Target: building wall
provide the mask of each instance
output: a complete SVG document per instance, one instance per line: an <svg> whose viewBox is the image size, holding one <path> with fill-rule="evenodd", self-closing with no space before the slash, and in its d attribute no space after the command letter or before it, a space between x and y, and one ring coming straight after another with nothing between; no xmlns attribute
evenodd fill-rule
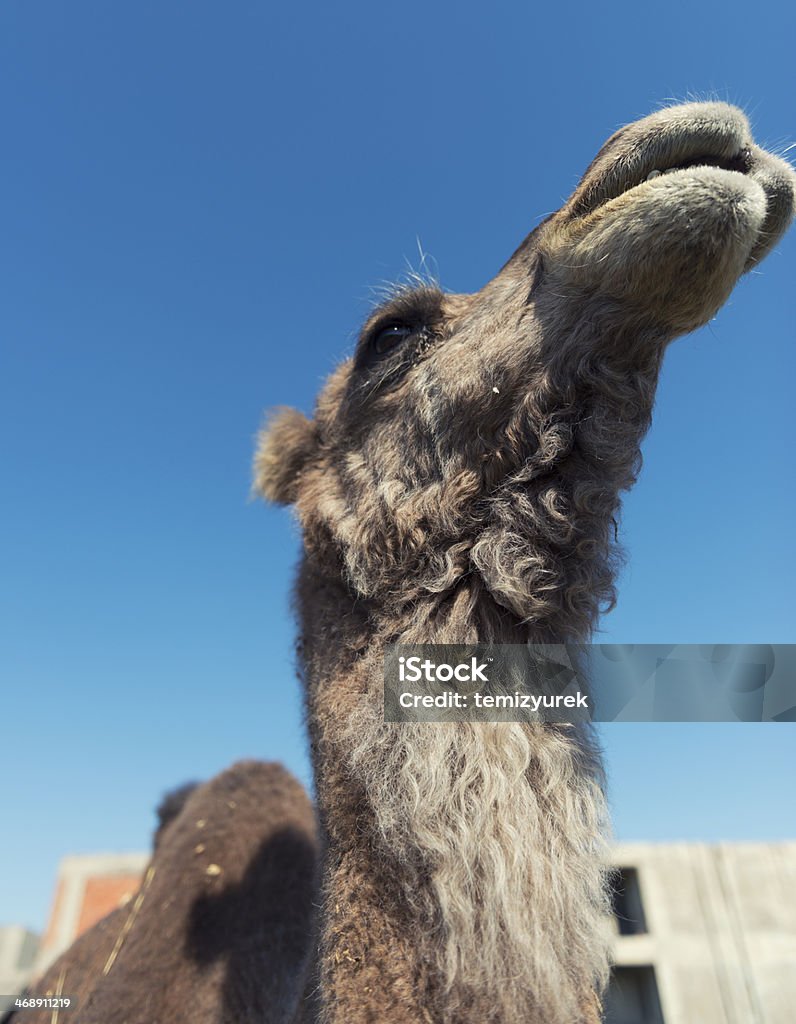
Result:
<svg viewBox="0 0 796 1024"><path fill-rule="evenodd" d="M614 1024L735 1024L791 1024L796 1018L796 843L758 844L623 844L615 849L616 865L625 870L636 890L644 918L638 929L624 924L626 934L616 933L615 954L623 1004L646 998L654 1003L654 988L660 1006L644 1007L642 1017L634 1020L620 1004L607 1017Z"/></svg>

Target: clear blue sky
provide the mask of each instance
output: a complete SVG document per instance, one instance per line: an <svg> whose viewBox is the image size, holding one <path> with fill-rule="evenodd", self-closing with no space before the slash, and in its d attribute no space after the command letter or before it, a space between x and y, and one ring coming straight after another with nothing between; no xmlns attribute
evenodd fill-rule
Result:
<svg viewBox="0 0 796 1024"><path fill-rule="evenodd" d="M448 289L475 290L491 276L536 221L561 203L606 135L668 99L715 95L745 106L760 140L781 150L796 139L793 5L705 5L440 3L275 5L249 2L5 0L0 8L0 310L2 447L0 921L44 925L58 859L67 853L148 848L154 805L165 787L214 773L243 755L281 759L307 780L308 769L292 655L288 594L298 541L288 514L247 501L252 440L265 407L286 402L308 411L321 380L346 351L378 285L417 265L418 237ZM626 504L622 534L630 557L617 610L604 621L604 638L626 642L792 642L794 636L794 296L795 232L735 294L711 327L675 344L667 359L642 479ZM791 787L796 761L793 726L605 726L617 833L623 838L774 838L796 835Z"/></svg>

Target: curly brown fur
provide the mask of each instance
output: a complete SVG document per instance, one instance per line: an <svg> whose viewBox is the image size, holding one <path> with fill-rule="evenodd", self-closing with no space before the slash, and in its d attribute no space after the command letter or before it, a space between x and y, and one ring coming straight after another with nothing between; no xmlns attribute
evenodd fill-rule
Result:
<svg viewBox="0 0 796 1024"><path fill-rule="evenodd" d="M320 972L324 1024L435 1022L442 1024L568 1024L599 1019L598 998L607 974L604 868L605 809L597 756L587 731L531 725L385 725L381 708L381 665L387 642L557 642L586 639L614 597L620 494L636 479L665 345L708 321L726 299L740 274L763 258L785 229L794 206L794 174L788 165L754 146L744 114L725 104L708 102L665 109L618 132L604 145L568 203L529 236L497 276L475 295L449 295L432 286L410 287L387 300L366 323L354 356L339 367L322 390L313 419L284 414L264 433L256 465L257 485L267 498L295 503L306 547L298 585L300 647L320 809L328 843Z"/></svg>
<svg viewBox="0 0 796 1024"><path fill-rule="evenodd" d="M161 821L156 848L140 890L127 905L112 912L74 943L28 991L31 996L59 990L76 998L77 1010L68 1015L73 1024L88 1024L214 1021L218 1024L280 1024L295 1020L305 979L313 927L317 850L316 822L312 806L301 785L279 765L244 760L205 784L185 786L167 797L159 809ZM24 1015L25 1024L50 1024L52 1011Z"/></svg>

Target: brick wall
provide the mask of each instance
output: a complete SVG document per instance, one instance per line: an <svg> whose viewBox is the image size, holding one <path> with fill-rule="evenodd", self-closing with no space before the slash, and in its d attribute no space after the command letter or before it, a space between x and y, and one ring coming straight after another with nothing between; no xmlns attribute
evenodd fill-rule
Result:
<svg viewBox="0 0 796 1024"><path fill-rule="evenodd" d="M137 873L133 875L103 876L88 877L85 882L83 899L79 914L75 934L76 938L112 910L131 899L135 895L141 880L141 875Z"/></svg>

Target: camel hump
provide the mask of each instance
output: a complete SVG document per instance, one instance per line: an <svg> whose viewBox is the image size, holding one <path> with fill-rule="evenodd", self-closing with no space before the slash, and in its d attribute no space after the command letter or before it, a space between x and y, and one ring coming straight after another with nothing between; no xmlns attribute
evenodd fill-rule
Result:
<svg viewBox="0 0 796 1024"><path fill-rule="evenodd" d="M79 938L25 994L31 997L54 991L61 977L63 991L77 997L72 1024L107 1024L112 1021L143 1024L159 1021L186 1024L198 1019L274 1024L293 1019L298 1008L313 942L318 850L317 828L314 808L302 784L280 764L244 759L202 784L188 783L166 794L160 804L154 853L137 894ZM50 1024L51 1010L9 1016L11 1024Z"/></svg>

